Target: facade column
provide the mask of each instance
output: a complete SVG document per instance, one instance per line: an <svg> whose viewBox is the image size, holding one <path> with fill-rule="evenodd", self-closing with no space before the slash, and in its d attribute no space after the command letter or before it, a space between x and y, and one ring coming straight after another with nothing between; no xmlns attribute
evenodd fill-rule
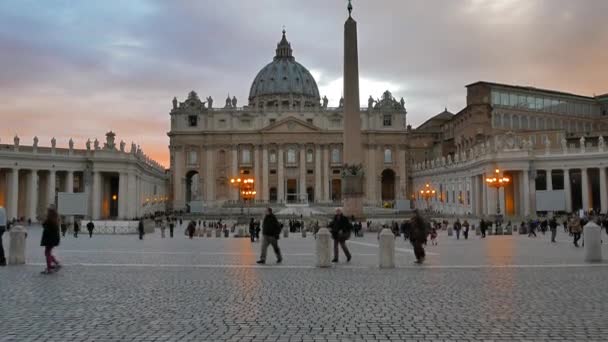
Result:
<svg viewBox="0 0 608 342"><path fill-rule="evenodd" d="M93 172L92 206L92 220L99 220L101 211L101 174L98 170Z"/></svg>
<svg viewBox="0 0 608 342"><path fill-rule="evenodd" d="M299 170L299 191L298 200L304 202L305 199L307 199L306 182L306 145L302 144L300 147Z"/></svg>
<svg viewBox="0 0 608 342"><path fill-rule="evenodd" d="M28 219L31 219L32 223L37 221L37 213L38 191L38 175L36 169L31 169L28 179L28 192L27 197Z"/></svg>
<svg viewBox="0 0 608 342"><path fill-rule="evenodd" d="M127 204L128 198L127 191L127 174L121 172L119 175L119 179L118 200L118 219L125 219L127 216Z"/></svg>
<svg viewBox="0 0 608 342"><path fill-rule="evenodd" d="M546 187L547 191L551 191L553 190L552 177L552 170L548 169L547 171L546 169Z"/></svg>
<svg viewBox="0 0 608 342"><path fill-rule="evenodd" d="M485 182L485 173L481 175L482 180L481 185L481 210L482 216L488 216L490 213L488 206L487 196L488 188L488 187Z"/></svg>
<svg viewBox="0 0 608 342"><path fill-rule="evenodd" d="M285 191L284 168L284 150L281 144L278 149L278 153L277 174L277 181L278 185L277 190L277 203L283 203L285 199Z"/></svg>
<svg viewBox="0 0 608 342"><path fill-rule="evenodd" d="M229 177L236 177L240 176L238 168L238 147L233 145L232 152L231 174ZM231 195L230 198L233 200L238 200L240 197L239 188L237 187L229 186Z"/></svg>
<svg viewBox="0 0 608 342"><path fill-rule="evenodd" d="M47 180L47 209L51 204L55 204L56 178L56 171L54 170L49 170L49 174Z"/></svg>
<svg viewBox="0 0 608 342"><path fill-rule="evenodd" d="M397 150L399 154L399 171L400 179L398 193L396 199L402 200L407 199L407 181L406 158L406 153L405 148L401 148L397 147Z"/></svg>
<svg viewBox="0 0 608 342"><path fill-rule="evenodd" d="M11 220L14 218L18 218L18 205L19 183L19 168L13 168L10 177L8 201L7 200L9 210L7 219Z"/></svg>
<svg viewBox="0 0 608 342"><path fill-rule="evenodd" d="M214 173L216 162L214 159L214 150L210 147L208 147L205 152L206 154L206 164L205 162L206 171L205 180L206 184L205 189L206 187L206 198L208 202L215 201L215 177Z"/></svg>
<svg viewBox="0 0 608 342"><path fill-rule="evenodd" d="M262 196L262 200L267 201L269 201L269 166L268 153L268 149L266 145L263 145L262 150L262 179L261 188Z"/></svg>
<svg viewBox="0 0 608 342"><path fill-rule="evenodd" d="M586 213L590 208L590 201L589 180L588 173L586 168L581 168L581 176L582 198L582 208Z"/></svg>
<svg viewBox="0 0 608 342"><path fill-rule="evenodd" d="M174 158L174 165L171 166L175 169L171 170L173 175L173 208L178 210L185 207L185 194L183 190L184 188L184 173L185 159L184 150L182 146L174 146L170 148ZM136 217L138 208L136 207L134 214ZM134 201L137 199L134 197L129 200ZM136 180L134 180L133 184L136 184Z"/></svg>
<svg viewBox="0 0 608 342"><path fill-rule="evenodd" d="M600 190L599 188L600 194L600 209L601 213L607 213L608 211L608 190L606 182L606 168L602 166L599 169L599 178L600 176L599 182Z"/></svg>
<svg viewBox="0 0 608 342"><path fill-rule="evenodd" d="M137 199L136 188L136 176L134 172L129 172L127 178L128 178L127 189L127 196L125 199L127 202L127 214L129 219L132 219L136 217L137 206L137 202L136 197Z"/></svg>
<svg viewBox="0 0 608 342"><path fill-rule="evenodd" d="M256 191L255 200L260 200L262 197L262 193L260 190L260 185L261 185L260 181L262 177L264 177L261 173L261 171L260 146L256 145L254 145L254 157L254 181L255 179L254 186L254 190Z"/></svg>
<svg viewBox="0 0 608 342"><path fill-rule="evenodd" d="M314 158L315 164L314 174L315 178L314 195L314 202L319 202L322 197L322 182L321 151L321 145L315 145L315 154Z"/></svg>
<svg viewBox="0 0 608 342"><path fill-rule="evenodd" d="M572 203L571 186L569 169L565 169L563 170L564 178L564 184L565 200L566 212L571 214L572 210Z"/></svg>
<svg viewBox="0 0 608 342"><path fill-rule="evenodd" d="M325 145L321 148L323 148L323 162L322 166L323 176L323 199L326 203L330 201L330 178L329 169L330 171L329 164L329 145Z"/></svg>
<svg viewBox="0 0 608 342"><path fill-rule="evenodd" d="M521 192L523 207L524 208L523 212L525 217L528 217L530 214L530 186L529 171L527 170L523 170L522 173L522 188L523 188Z"/></svg>
<svg viewBox="0 0 608 342"><path fill-rule="evenodd" d="M67 171L66 174L66 180L65 187L64 191L67 193L73 193L74 174L73 171Z"/></svg>

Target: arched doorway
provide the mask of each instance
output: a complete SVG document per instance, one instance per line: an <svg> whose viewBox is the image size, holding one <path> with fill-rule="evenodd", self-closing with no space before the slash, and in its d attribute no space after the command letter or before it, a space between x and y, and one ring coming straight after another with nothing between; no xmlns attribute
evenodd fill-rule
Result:
<svg viewBox="0 0 608 342"><path fill-rule="evenodd" d="M381 174L381 195L382 201L395 201L395 172L390 169L385 169Z"/></svg>
<svg viewBox="0 0 608 342"><path fill-rule="evenodd" d="M193 170L194 171L189 171L186 175L186 203L193 201L197 201L201 199L201 190L199 176L198 172Z"/></svg>

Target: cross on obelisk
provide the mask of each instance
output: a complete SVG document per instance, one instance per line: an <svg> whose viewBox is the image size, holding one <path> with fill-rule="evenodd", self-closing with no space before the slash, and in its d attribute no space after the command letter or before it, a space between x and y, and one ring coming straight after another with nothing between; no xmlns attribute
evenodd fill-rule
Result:
<svg viewBox="0 0 608 342"><path fill-rule="evenodd" d="M360 116L359 87L358 60L357 35L357 26L356 22L352 17L352 5L349 0L348 7L349 16L345 23L344 30L344 126L343 138L344 162L342 177L342 186L344 202L344 214L348 216L362 217L363 195L363 179L361 121Z"/></svg>

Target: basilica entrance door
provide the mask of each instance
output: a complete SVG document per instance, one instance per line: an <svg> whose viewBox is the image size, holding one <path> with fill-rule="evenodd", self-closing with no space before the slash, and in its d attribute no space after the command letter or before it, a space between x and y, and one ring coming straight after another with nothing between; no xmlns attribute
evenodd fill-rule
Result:
<svg viewBox="0 0 608 342"><path fill-rule="evenodd" d="M286 184L286 199L287 203L295 203L298 201L297 184L297 179L287 179Z"/></svg>

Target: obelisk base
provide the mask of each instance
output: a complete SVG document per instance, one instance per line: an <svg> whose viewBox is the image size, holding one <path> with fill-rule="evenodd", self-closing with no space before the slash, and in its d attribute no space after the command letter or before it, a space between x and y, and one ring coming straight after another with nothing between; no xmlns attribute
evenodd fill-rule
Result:
<svg viewBox="0 0 608 342"><path fill-rule="evenodd" d="M359 195L352 196L344 196L343 204L343 213L346 217L350 218L354 216L357 219L361 219L363 216L363 196Z"/></svg>
<svg viewBox="0 0 608 342"><path fill-rule="evenodd" d="M343 188L342 186L344 202L343 211L344 215L350 218L353 216L359 219L363 217L363 199L364 195L363 190L363 178L361 174L342 175Z"/></svg>

